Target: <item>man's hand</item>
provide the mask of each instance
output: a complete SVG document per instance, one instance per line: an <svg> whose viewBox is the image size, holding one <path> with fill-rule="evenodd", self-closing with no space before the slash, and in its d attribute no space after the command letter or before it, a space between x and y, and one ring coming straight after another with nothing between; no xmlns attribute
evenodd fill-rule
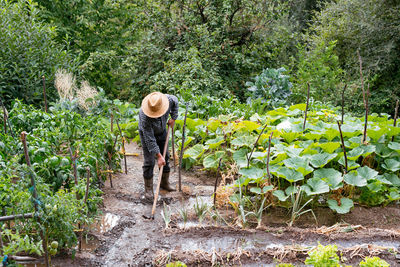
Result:
<svg viewBox="0 0 400 267"><path fill-rule="evenodd" d="M175 123L175 120L171 119L169 119L168 124L171 128L173 128Z"/></svg>
<svg viewBox="0 0 400 267"><path fill-rule="evenodd" d="M157 163L159 168L161 168L161 166L167 165L166 164L164 157L160 154L162 153L158 153L157 156Z"/></svg>

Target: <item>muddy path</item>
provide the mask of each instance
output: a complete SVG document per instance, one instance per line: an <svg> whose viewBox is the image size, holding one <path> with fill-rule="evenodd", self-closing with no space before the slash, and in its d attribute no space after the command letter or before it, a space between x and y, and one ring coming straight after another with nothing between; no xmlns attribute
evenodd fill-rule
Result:
<svg viewBox="0 0 400 267"><path fill-rule="evenodd" d="M161 198L169 208L171 215L171 222L167 230L161 212L164 207L160 200L154 220L145 220L142 215L151 213L151 204L141 199L144 189L142 174L142 158L140 148L135 144L130 144L127 148L128 153L138 153L138 156L128 156L128 174L115 174L112 189L108 180L105 185L103 213L98 223L92 226L81 252L77 252L73 260L69 255L57 258L53 261L56 266L162 266L171 261L181 260L190 266L273 266L280 262L290 262L296 264L303 262L307 255L307 251L319 244L337 244L339 249L347 263L356 264L365 256L378 256L385 259L393 266L400 266L400 207L396 205L384 208L366 208L357 206L351 213L343 216L337 216L327 209L316 208L315 212L318 219L318 226L310 215L305 215L297 222L295 227L287 228L286 223L288 218L286 210L277 208L270 210L263 220L263 225L259 230L254 227L245 230L235 226L233 210L227 208L220 210L218 218L214 220L208 215L200 225L192 206L197 202L212 204L212 196L215 177L197 170L182 173L184 193L160 191ZM179 213L186 206L188 222L184 223ZM176 184L178 175L172 171L171 176L172 184Z"/></svg>

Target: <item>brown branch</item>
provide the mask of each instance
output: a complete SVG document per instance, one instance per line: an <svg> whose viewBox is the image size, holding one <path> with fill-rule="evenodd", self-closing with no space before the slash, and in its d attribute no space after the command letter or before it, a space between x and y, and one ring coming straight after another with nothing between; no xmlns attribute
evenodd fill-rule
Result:
<svg viewBox="0 0 400 267"><path fill-rule="evenodd" d="M342 99L342 109L341 120L341 124L343 124L344 118L344 95L346 88L347 90L347 85L346 83L342 91L342 97L341 95Z"/></svg>
<svg viewBox="0 0 400 267"><path fill-rule="evenodd" d="M345 165L345 170L344 174L346 174L348 170L347 156L345 147L344 140L341 129L341 125L339 121L337 121L338 126L340 134L342 147L344 153Z"/></svg>
<svg viewBox="0 0 400 267"><path fill-rule="evenodd" d="M366 105L366 98L364 86L364 81L362 69L362 59L360 55L359 50L357 50L357 53L359 61L359 67L361 82L361 87L363 95L363 99L364 107L367 108Z"/></svg>
<svg viewBox="0 0 400 267"><path fill-rule="evenodd" d="M216 191L218 183L218 179L220 175L221 168L221 164L222 158L220 158L217 171L215 183L214 188L214 192L213 203L214 209L215 207L216 199L217 195Z"/></svg>
<svg viewBox="0 0 400 267"><path fill-rule="evenodd" d="M188 107L188 103L186 103L186 107L183 126L182 132L182 136L180 156L179 162L178 175L178 181L179 189L180 193L182 191L181 186L181 173L183 154L185 138L186 121L187 117Z"/></svg>
<svg viewBox="0 0 400 267"><path fill-rule="evenodd" d="M272 181L269 169L270 154L271 142L273 134L273 133L272 131L269 137L268 151L267 154L267 162L266 167L269 180L269 184L271 184L271 180Z"/></svg>
<svg viewBox="0 0 400 267"><path fill-rule="evenodd" d="M12 215L4 216L0 217L0 222L5 221L12 221L10 220L29 218L33 218L34 214L35 213L24 213L26 214L22 214Z"/></svg>
<svg viewBox="0 0 400 267"><path fill-rule="evenodd" d="M365 121L364 126L363 139L363 143L365 143L367 139L367 127L368 121L369 107L368 102L369 92L369 88L370 84L368 82L367 93L365 99L365 109L366 107L365 114Z"/></svg>
<svg viewBox="0 0 400 267"><path fill-rule="evenodd" d="M250 160L252 155L259 140L261 136L268 124L264 124L266 125L262 128L262 130L258 136L249 155L247 158L247 168L249 168Z"/></svg>
<svg viewBox="0 0 400 267"><path fill-rule="evenodd" d="M303 132L305 129L306 121L307 117L307 113L309 102L310 89L310 85L311 84L307 83L307 96L306 105L305 114L303 126Z"/></svg>
<svg viewBox="0 0 400 267"><path fill-rule="evenodd" d="M399 105L399 99L397 99L395 108L394 121L393 126L396 127L398 113ZM392 143L394 140L394 136L392 136Z"/></svg>

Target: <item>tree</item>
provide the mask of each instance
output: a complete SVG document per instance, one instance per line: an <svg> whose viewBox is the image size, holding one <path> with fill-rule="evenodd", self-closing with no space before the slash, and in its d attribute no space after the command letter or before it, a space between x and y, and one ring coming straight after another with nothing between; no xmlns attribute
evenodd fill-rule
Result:
<svg viewBox="0 0 400 267"><path fill-rule="evenodd" d="M359 50L363 63L364 76L369 80L371 92L371 110L377 112L392 112L396 97L400 95L400 6L400 2L396 0L381 1L377 0L339 0L328 3L322 11L316 14L309 36L311 47L316 47L322 43L328 44L329 42L336 41L335 52L338 56L340 64L347 75L346 79L358 86L353 86L349 91L352 96L352 109L362 105L361 96L361 90L359 86L359 62L356 51Z"/></svg>
<svg viewBox="0 0 400 267"><path fill-rule="evenodd" d="M73 63L68 56L66 51L59 45L54 42L54 38L56 34L54 28L38 20L38 10L35 4L29 0L8 1L4 0L0 0L0 96L9 104L13 98L18 98L23 100L27 103L37 103L43 100L42 91L42 76L45 76L47 80L48 90L50 100L54 100L57 94L52 82L57 68L73 68Z"/></svg>

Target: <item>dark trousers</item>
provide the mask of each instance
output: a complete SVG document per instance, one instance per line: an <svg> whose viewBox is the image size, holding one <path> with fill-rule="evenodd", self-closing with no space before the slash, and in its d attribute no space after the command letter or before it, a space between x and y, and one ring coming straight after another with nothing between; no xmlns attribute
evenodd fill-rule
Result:
<svg viewBox="0 0 400 267"><path fill-rule="evenodd" d="M139 133L143 150L144 163L142 169L143 167L143 175L144 179L149 179L153 178L153 175L154 167L156 163L156 156L149 152L149 151L145 144L142 131L139 131ZM161 155L163 152L166 139L166 131L162 135L156 136L155 136L157 144L160 150ZM165 158L166 164L163 169L163 173L168 173L170 172L169 161L169 153L167 148L166 158L165 156Z"/></svg>

